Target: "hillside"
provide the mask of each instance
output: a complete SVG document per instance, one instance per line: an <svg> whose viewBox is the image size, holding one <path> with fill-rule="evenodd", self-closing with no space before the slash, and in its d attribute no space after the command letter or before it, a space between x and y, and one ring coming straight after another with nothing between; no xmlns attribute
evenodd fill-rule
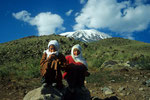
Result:
<svg viewBox="0 0 150 100"><path fill-rule="evenodd" d="M136 64L145 69L150 69L149 64L150 66L150 51L149 53L150 48L150 44L137 41L133 40L124 39L120 38L112 38L108 39L104 39L97 42L93 42L89 44L87 49L85 49L85 54L90 66L100 67L105 61L112 60L116 60L124 62L126 62L128 61L136 63ZM95 64L97 65L93 65L93 62L97 63ZM88 52L90 53L87 53Z"/></svg>
<svg viewBox="0 0 150 100"><path fill-rule="evenodd" d="M150 62L148 58L150 57L150 51L149 53L150 48L150 44L145 43L137 41L119 38L114 38L104 39L97 42L88 43L84 43L73 39L74 38L70 38L59 36L51 35L49 36L43 36L39 37L33 36L24 38L1 44L0 45L0 57L1 55L0 64L0 75L2 78L10 75L11 76L16 76L17 73L19 77L20 76L19 74L24 73L23 75L25 75L22 77L26 77L26 74L30 76L32 76L34 72L34 71L39 69L39 62L41 58L43 52L47 47L48 42L52 39L55 39L59 41L60 45L60 51L65 55L71 54L70 53L71 47L75 44L80 43L83 49L83 55L87 60L89 67L100 67L105 61L112 60L119 60L123 61L134 60L135 58L139 58L136 60L141 60L145 59L145 60ZM15 68L19 72L14 72ZM28 72L33 68L32 72ZM22 71L20 73L19 69L20 70ZM146 67L148 66L144 66L142 67ZM38 67L33 67L36 66ZM39 75L34 75L37 76Z"/></svg>
<svg viewBox="0 0 150 100"><path fill-rule="evenodd" d="M80 43L81 45L85 44L78 41L74 40L71 38L62 37L53 35L49 36L45 36L37 37L34 36L28 37L13 41L1 44L0 45L0 57L1 55L0 64L0 76L1 78L9 76L14 77L18 76L23 75L22 78L27 76L27 78L32 77L33 73L38 74L34 76L38 76L39 74L38 69L39 71L39 62L42 56L44 50L47 49L48 42L53 39L54 39L58 40L61 46L60 49L61 52L66 55L70 53L71 48L73 45L74 44ZM15 69L15 73L14 71ZM35 72L36 71L38 72Z"/></svg>
<svg viewBox="0 0 150 100"><path fill-rule="evenodd" d="M143 69L150 69L149 64L150 66L150 44L137 41L119 38L110 38L97 41L98 42L84 43L74 39L56 35L51 35L49 36L39 36L41 37L32 36L12 41L0 44L0 57L1 55L0 64L0 88L3 87L7 87L0 91L0 95L4 89L7 93L9 90L14 91L18 91L16 92L12 92L12 95L17 93L18 95L22 96L26 94L26 92L32 89L41 85L39 81L40 81L40 77L39 70L40 68L39 63L43 52L47 47L48 42L55 39L59 41L60 45L60 51L65 55L71 54L70 53L71 47L75 44L79 43L82 46L83 50L83 55L86 59L88 63L89 67L89 71L91 72L91 76L85 80L88 82L87 87L92 88L91 86L97 87L102 86L109 81L115 79L117 83L121 81L124 82L127 80L131 80L129 78L125 79L121 75L122 73L118 75L117 76L118 72L114 74L113 73L115 72L111 71L105 71L103 72L99 70L104 63L108 61L126 62L129 61L135 64L139 67ZM1 94L0 98L5 97L9 96L5 94ZM143 71L145 72L140 72L143 74L148 72L146 71L147 72ZM105 77L107 79L102 79ZM99 81L103 80L103 82ZM10 89L7 91L5 90ZM130 66L133 67L135 66ZM106 73L108 72L109 74Z"/></svg>

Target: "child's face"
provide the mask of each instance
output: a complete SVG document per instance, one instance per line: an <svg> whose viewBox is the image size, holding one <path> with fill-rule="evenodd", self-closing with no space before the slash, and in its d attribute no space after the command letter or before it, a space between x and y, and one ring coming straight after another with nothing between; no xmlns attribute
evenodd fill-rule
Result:
<svg viewBox="0 0 150 100"><path fill-rule="evenodd" d="M55 52L56 50L54 45L50 45L49 50L51 52Z"/></svg>
<svg viewBox="0 0 150 100"><path fill-rule="evenodd" d="M76 48L73 50L73 54L76 56L78 56L80 53L80 51Z"/></svg>

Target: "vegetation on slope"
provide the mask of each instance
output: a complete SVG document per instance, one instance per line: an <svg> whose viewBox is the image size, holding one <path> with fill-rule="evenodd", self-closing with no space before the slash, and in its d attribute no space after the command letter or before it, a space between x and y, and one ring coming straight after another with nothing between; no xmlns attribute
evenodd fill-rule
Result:
<svg viewBox="0 0 150 100"><path fill-rule="evenodd" d="M100 68L102 64L107 61L111 60L115 60L124 62L129 61L135 63L141 67L145 69L150 69L150 51L149 53L150 48L150 44L137 41L125 39L119 38L109 38L111 39L106 39L98 41L99 42L94 42L89 44L87 49L85 49L85 53L89 66L96 67Z"/></svg>
<svg viewBox="0 0 150 100"><path fill-rule="evenodd" d="M49 36L47 36L35 37L35 36L23 38L18 40L13 41L1 44L0 45L0 57L1 55L0 64L0 77L1 79L16 80L28 79L41 76L39 74L39 70L40 68L39 63L43 53L43 51L47 49L47 46L49 41L54 39L58 40L61 46L60 47L60 51L64 54L66 55L70 53L71 47L75 44L80 43L81 45L85 44L78 41L76 41L71 38L62 37L53 35Z"/></svg>
<svg viewBox="0 0 150 100"><path fill-rule="evenodd" d="M149 53L150 48L150 44L137 41L119 38L113 38L101 40L96 42L89 43L85 43L72 39L74 38L69 38L56 35L51 35L49 36L42 36L38 37L34 36L24 38L9 42L0 44L0 57L1 55L0 64L0 79L5 80L11 80L9 81L16 80L24 80L34 78L36 78L40 76L39 70L40 68L39 63L42 56L44 50L47 49L47 45L50 40L54 40L55 39L59 41L60 45L60 51L65 55L66 55L70 54L71 48L73 45L79 43L82 47L83 51L83 55L86 59L90 68L100 68L102 64L106 61L113 60L124 61L122 62L130 61L135 62L140 66L146 69L150 69L150 51Z"/></svg>

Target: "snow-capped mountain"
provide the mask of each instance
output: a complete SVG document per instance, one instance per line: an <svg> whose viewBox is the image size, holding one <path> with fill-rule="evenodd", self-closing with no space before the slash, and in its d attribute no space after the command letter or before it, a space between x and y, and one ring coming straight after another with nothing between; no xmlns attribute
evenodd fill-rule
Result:
<svg viewBox="0 0 150 100"><path fill-rule="evenodd" d="M59 34L59 35L68 37L72 37L77 40L79 40L85 42L90 42L97 41L102 39L111 38L111 36L107 34L97 31L97 30L92 29L90 30L81 30L73 32L67 32Z"/></svg>

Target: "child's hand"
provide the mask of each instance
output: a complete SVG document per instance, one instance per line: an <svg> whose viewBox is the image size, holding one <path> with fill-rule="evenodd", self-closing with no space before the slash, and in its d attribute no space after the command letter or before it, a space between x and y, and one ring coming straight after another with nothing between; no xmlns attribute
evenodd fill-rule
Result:
<svg viewBox="0 0 150 100"><path fill-rule="evenodd" d="M91 74L87 71L85 73L86 78L87 77Z"/></svg>
<svg viewBox="0 0 150 100"><path fill-rule="evenodd" d="M53 59L57 58L55 57L57 56L53 54L49 56L48 59L48 60Z"/></svg>

